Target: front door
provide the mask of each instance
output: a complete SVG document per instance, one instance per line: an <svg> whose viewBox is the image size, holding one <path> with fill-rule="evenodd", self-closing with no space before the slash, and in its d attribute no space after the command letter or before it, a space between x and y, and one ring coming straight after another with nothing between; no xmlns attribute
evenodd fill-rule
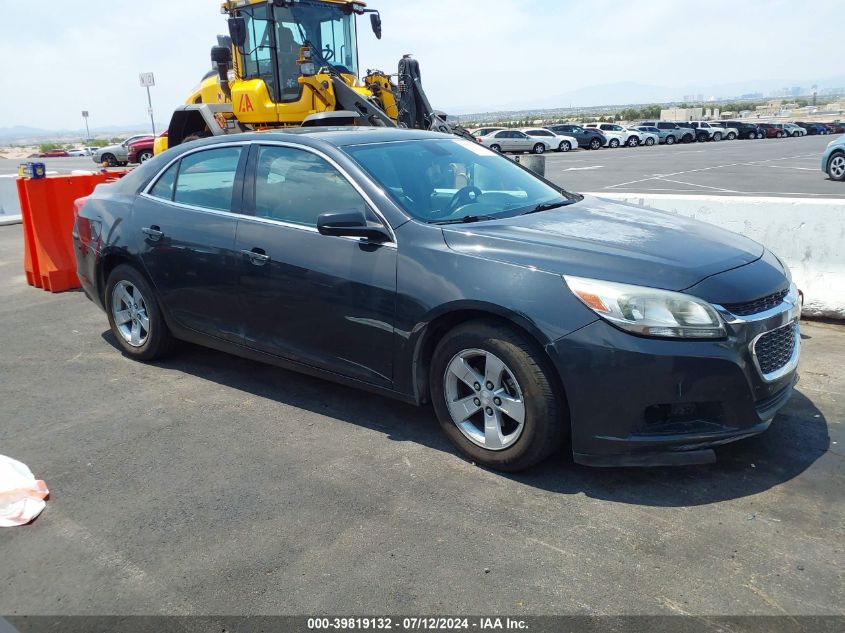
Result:
<svg viewBox="0 0 845 633"><path fill-rule="evenodd" d="M241 146L229 146L195 152L186 155L166 170L147 192L135 200L132 217L133 231L138 231L141 257L166 311L179 325L224 339L240 342L239 313L236 296L237 283L236 268L242 258L234 251L237 216L231 212L240 206L240 187L236 186L239 165L247 150Z"/></svg>
<svg viewBox="0 0 845 633"><path fill-rule="evenodd" d="M253 147L244 194L255 215L239 220L235 247L242 255L238 274L244 312L246 345L268 353L383 386L391 385L397 252L395 243L379 244L344 237L322 236L316 228L318 214L358 207L375 220L379 220L357 189L328 160L306 149L271 144Z"/></svg>

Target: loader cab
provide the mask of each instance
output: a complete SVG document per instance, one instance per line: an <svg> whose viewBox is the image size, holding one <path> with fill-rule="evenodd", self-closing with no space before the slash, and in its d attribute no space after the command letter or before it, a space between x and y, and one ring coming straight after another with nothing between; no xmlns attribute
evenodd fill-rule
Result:
<svg viewBox="0 0 845 633"><path fill-rule="evenodd" d="M355 84L358 76L358 52L355 14L364 11L362 4L321 0L300 0L295 3L275 0L271 2L259 2L231 9L230 30L234 45L239 76L234 83L232 100L234 109L241 120L252 123L284 122L276 116L276 104L288 104L287 110L299 110L290 104L304 100L303 107L305 111L313 108L311 95L303 95L304 89L300 79L301 74L314 74L322 68L330 68L332 72L340 74L348 84ZM300 65L300 49L305 46L310 46L313 65L308 70Z"/></svg>

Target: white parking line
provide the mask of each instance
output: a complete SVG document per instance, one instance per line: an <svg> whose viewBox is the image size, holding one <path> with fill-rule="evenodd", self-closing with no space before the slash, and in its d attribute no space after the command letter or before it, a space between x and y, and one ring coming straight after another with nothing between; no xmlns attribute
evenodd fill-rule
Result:
<svg viewBox="0 0 845 633"><path fill-rule="evenodd" d="M738 193L737 191L729 189L698 184L668 179L666 178L661 178L658 180L695 187L697 187L730 193Z"/></svg>
<svg viewBox="0 0 845 633"><path fill-rule="evenodd" d="M562 170L563 171L581 171L599 169L604 167L601 165L593 165L595 166L572 167Z"/></svg>

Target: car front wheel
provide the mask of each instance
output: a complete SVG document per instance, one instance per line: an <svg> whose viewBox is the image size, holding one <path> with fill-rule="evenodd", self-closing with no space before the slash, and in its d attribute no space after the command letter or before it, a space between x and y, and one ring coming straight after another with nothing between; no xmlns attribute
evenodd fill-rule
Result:
<svg viewBox="0 0 845 633"><path fill-rule="evenodd" d="M627 145L630 147L637 147L639 144L639 140L636 136L631 136L628 140Z"/></svg>
<svg viewBox="0 0 845 633"><path fill-rule="evenodd" d="M832 180L841 181L845 181L845 154L841 153L835 153L828 163L827 173Z"/></svg>
<svg viewBox="0 0 845 633"><path fill-rule="evenodd" d="M665 140L665 144L669 145L673 145L675 142L675 137L671 135L668 135Z"/></svg>
<svg viewBox="0 0 845 633"><path fill-rule="evenodd" d="M431 365L431 398L442 428L451 441L473 461L494 469L513 472L528 468L547 458L562 444L564 426L562 398L555 390L551 365L534 343L518 330L492 322L474 321L459 326L445 335L436 348Z"/></svg>
<svg viewBox="0 0 845 633"><path fill-rule="evenodd" d="M601 141L597 138L593 138L589 143L589 147L594 150L599 150L602 145Z"/></svg>
<svg viewBox="0 0 845 633"><path fill-rule="evenodd" d="M496 144L494 144L490 146L490 149L496 152L501 152L501 148L500 145Z"/></svg>
<svg viewBox="0 0 845 633"><path fill-rule="evenodd" d="M716 141L720 141L722 137L721 133L718 133L718 132L713 135L713 140Z"/></svg>
<svg viewBox="0 0 845 633"><path fill-rule="evenodd" d="M152 158L153 158L153 150L144 150L139 153L138 158L138 163L143 163Z"/></svg>
<svg viewBox="0 0 845 633"><path fill-rule="evenodd" d="M735 140L736 138L736 134L733 132L731 132L727 134L727 140Z"/></svg>
<svg viewBox="0 0 845 633"><path fill-rule="evenodd" d="M651 137L647 137L644 143L645 143L646 146L653 146L655 142L655 140Z"/></svg>
<svg viewBox="0 0 845 633"><path fill-rule="evenodd" d="M163 318L151 287L144 277L133 266L122 264L114 269L109 276L105 291L105 301L110 327L119 345L126 355L136 360L149 361L162 357L171 349L173 342L172 336Z"/></svg>

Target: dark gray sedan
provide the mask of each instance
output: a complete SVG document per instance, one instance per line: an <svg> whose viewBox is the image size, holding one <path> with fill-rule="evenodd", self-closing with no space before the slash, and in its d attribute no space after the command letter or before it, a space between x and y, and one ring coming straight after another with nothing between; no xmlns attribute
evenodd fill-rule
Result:
<svg viewBox="0 0 845 633"><path fill-rule="evenodd" d="M431 402L444 431L459 449L479 464L510 471L531 467L567 443L578 462L597 465L702 463L715 458L711 447L763 432L793 391L800 347L798 293L781 261L757 243L709 224L569 193L477 143L436 133L391 129L314 129L226 136L183 144L145 163L117 183L99 186L82 207L74 229L79 277L88 296L105 311L116 340L128 356L144 361L160 358L179 338L421 404Z"/></svg>

